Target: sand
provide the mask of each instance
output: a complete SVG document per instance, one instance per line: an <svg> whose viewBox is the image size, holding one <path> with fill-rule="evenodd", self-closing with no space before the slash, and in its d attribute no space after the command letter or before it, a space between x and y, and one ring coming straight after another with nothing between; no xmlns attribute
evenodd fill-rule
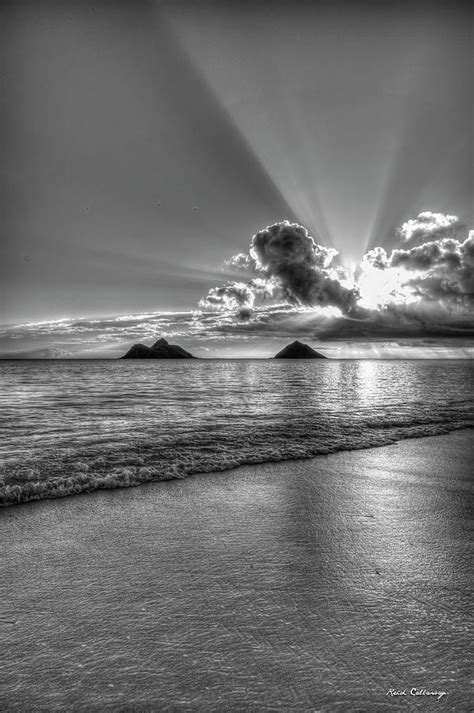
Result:
<svg viewBox="0 0 474 713"><path fill-rule="evenodd" d="M0 633L2 637L0 698L2 711L310 711L469 710L468 684L470 523L468 482L473 460L472 430L442 436L409 440L391 446L197 476L188 479L9 507L1 512L0 527L2 545Z"/></svg>

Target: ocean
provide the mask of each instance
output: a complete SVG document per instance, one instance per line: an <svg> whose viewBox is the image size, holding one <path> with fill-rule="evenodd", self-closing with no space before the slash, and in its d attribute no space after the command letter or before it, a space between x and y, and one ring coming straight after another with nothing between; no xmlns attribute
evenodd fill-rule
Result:
<svg viewBox="0 0 474 713"><path fill-rule="evenodd" d="M472 466L472 429L434 438L412 438L473 426L473 362L395 361L182 361L50 361L1 363L4 504L42 500L1 510L0 537L4 554L0 565L1 707L4 712L50 711L55 713L277 711L378 711L426 710L426 697L389 698L390 689L440 692L442 710L469 711L470 580L469 495ZM136 488L125 487L162 479L170 482ZM95 489L92 495L47 500ZM266 462L219 473L234 465ZM305 457L340 451L308 461Z"/></svg>
<svg viewBox="0 0 474 713"><path fill-rule="evenodd" d="M308 458L321 454L385 445L407 438L439 434L474 426L474 363L466 360L309 360L295 361L251 360L149 360L139 361L107 360L0 361L0 503L9 505L38 499L60 497L98 489L136 486L146 482L182 478L198 473L228 470L240 465Z"/></svg>

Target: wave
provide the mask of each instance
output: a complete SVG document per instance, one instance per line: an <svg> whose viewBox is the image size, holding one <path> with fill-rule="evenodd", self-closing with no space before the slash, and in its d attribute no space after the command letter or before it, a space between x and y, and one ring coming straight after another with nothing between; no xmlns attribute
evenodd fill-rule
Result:
<svg viewBox="0 0 474 713"><path fill-rule="evenodd" d="M86 451L57 459L52 467L53 456L11 470L0 482L0 505L7 506L43 499L63 497L105 489L136 487L145 483L185 478L194 474L229 470L240 466L311 458L340 451L357 450L388 445L404 439L444 434L457 430L474 427L474 420L470 418L451 419L444 421L421 418L408 423L403 419L374 420L356 424L338 424L337 428L327 423L318 431L315 425L302 431L284 424L275 424L273 429L236 445L235 435L211 434L206 442L182 443L168 443L165 448L150 441L123 445L122 449L114 449L109 452Z"/></svg>

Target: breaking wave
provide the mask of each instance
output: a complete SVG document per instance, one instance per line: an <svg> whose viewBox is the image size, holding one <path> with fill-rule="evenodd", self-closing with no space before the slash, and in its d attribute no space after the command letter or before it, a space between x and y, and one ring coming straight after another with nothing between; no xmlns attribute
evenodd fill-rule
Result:
<svg viewBox="0 0 474 713"><path fill-rule="evenodd" d="M46 498L62 497L102 489L133 487L150 482L184 478L194 474L229 470L244 465L310 458L345 450L353 450L387 445L403 439L443 434L458 429L474 427L474 421L469 419L447 422L437 421L407 424L379 423L366 424L366 430L355 433L341 431L314 438L295 433L286 439L273 433L267 435L272 437L272 444L249 442L238 448L214 448L206 454L206 446L195 446L195 453L191 452L189 447L176 447L165 452L149 443L138 444L129 452L117 450L105 455L85 457L81 460L70 460L52 469L50 463L35 463L34 467L15 469L11 484L0 485L0 505L8 505ZM57 474L60 468L63 474Z"/></svg>
<svg viewBox="0 0 474 713"><path fill-rule="evenodd" d="M67 398L63 393L43 394L35 406L31 383L26 390L23 410L15 407L20 419L12 420L12 407L5 422L6 444L2 449L3 461L0 483L0 505L10 505L46 498L60 497L98 490L137 486L147 482L184 478L194 474L227 470L242 465L301 459L342 451L387 445L403 439L442 434L474 426L474 412L466 382L452 376L438 381L435 366L403 365L377 364L372 371L353 362L337 369L338 383L334 386L335 368L327 363L315 370L314 364L264 365L230 363L222 367L222 362L201 378L208 366L167 365L168 373L160 373L160 393L156 391L157 368L135 366L135 371L120 366L96 367L93 393L84 397L84 382L91 379L90 366L84 374L67 365L56 364L57 370L66 369L69 387ZM251 370L248 394L242 401L242 387ZM113 369L114 387L103 377ZM129 388L133 391L133 399L120 400ZM281 389L276 387L283 378L292 381ZM44 383L45 373L37 377L36 388ZM218 372L227 379L214 383ZM472 379L472 365L463 371ZM118 412L113 392L121 403ZM395 373L405 381L393 380Z"/></svg>

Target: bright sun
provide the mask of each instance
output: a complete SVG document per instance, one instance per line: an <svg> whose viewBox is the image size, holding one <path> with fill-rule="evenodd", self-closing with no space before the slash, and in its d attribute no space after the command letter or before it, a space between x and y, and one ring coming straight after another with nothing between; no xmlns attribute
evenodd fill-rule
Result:
<svg viewBox="0 0 474 713"><path fill-rule="evenodd" d="M370 309L375 309L383 307L390 303L395 304L410 304L418 301L418 298L410 288L403 282L401 270L389 268L384 270L378 269L370 265L365 265L363 270L357 282L361 297L359 304L363 307Z"/></svg>

